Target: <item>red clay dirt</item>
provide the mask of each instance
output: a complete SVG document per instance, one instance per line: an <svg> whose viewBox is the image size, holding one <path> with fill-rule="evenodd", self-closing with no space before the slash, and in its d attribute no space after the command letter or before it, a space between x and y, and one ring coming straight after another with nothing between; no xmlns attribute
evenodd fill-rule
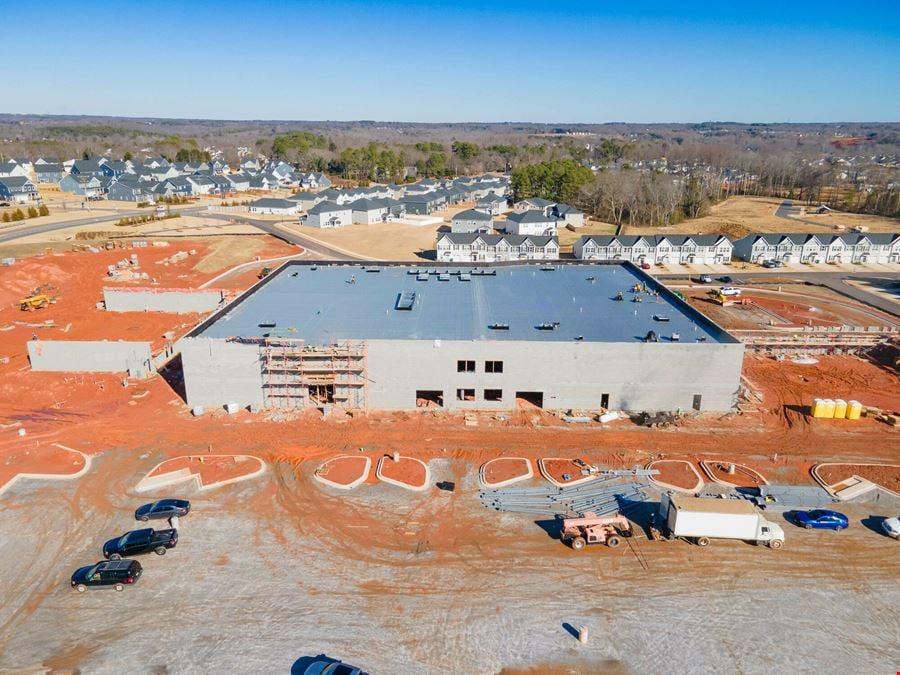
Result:
<svg viewBox="0 0 900 675"><path fill-rule="evenodd" d="M367 457L362 455L331 458L325 461L316 469L316 473L334 483L341 485L348 485L359 479L367 469Z"/></svg>
<svg viewBox="0 0 900 675"><path fill-rule="evenodd" d="M828 466L823 466L816 469L818 474L827 485L835 485L855 475L884 487L896 493L900 493L900 466L868 466L860 464L837 464Z"/></svg>
<svg viewBox="0 0 900 675"><path fill-rule="evenodd" d="M486 483L491 484L499 483L521 477L529 475L529 463L527 459L523 458L510 458L502 457L487 462L484 466L484 479Z"/></svg>
<svg viewBox="0 0 900 675"><path fill-rule="evenodd" d="M81 455L50 444L35 446L32 440L22 439L21 447L0 451L0 490L19 474L36 474L67 475L76 474L84 468L86 459Z"/></svg>
<svg viewBox="0 0 900 675"><path fill-rule="evenodd" d="M693 491L701 488L703 479L693 467L693 463L687 460L668 459L651 462L646 468L657 470L661 473L651 476L652 480Z"/></svg>
<svg viewBox="0 0 900 675"><path fill-rule="evenodd" d="M465 426L463 413L447 411L380 413L324 421L315 411L224 414L217 410L195 419L174 388L159 376L124 388L121 375L31 372L24 347L32 332L60 339L115 337L153 341L165 330L183 332L193 326L188 318L165 314L112 314L93 308L106 281L105 265L124 257L125 250L27 259L0 271L0 292L5 293L0 312L0 327L25 318L35 321L52 316L70 332L17 326L0 334L0 372L0 453L22 447L14 429L2 425L19 421L32 442L39 439L42 447L55 441L89 454L114 454L116 467L137 477L152 464L175 455L239 451L272 461L296 464L362 448L371 456L397 451L421 458L462 458L477 465L503 455L523 456L534 460L551 452L559 456L598 459L606 466L627 468L659 458L684 457L684 448L691 448L692 457L750 462L776 482L808 482L807 468L817 461L892 462L900 455L900 433L870 417L857 420L813 420L806 412L814 397L853 399L888 410L900 410L900 380L896 373L852 356L826 356L814 367L752 355L746 356L744 375L765 396L762 404L741 403L741 414L703 414L687 417L668 429L647 429L625 422L604 428L598 425L570 426L543 410L512 411L501 420L492 414L468 413L477 418L478 426ZM50 282L58 286L59 304L34 312L20 312L16 303L23 289ZM178 269L181 263L160 268L165 285L192 286L213 277ZM136 249L144 266L153 255L171 256L181 245L162 249ZM557 473L581 478L580 469L564 459ZM204 242L191 241L188 247L203 251ZM138 461L136 457L149 452L154 459ZM20 284L11 291L10 278ZM298 447L296 438L310 439Z"/></svg>
<svg viewBox="0 0 900 675"><path fill-rule="evenodd" d="M404 483L413 487L419 487L424 485L426 480L426 474L425 467L419 462L409 457L401 456L399 462L394 462L391 457L386 458L381 465L381 475L396 481Z"/></svg>
<svg viewBox="0 0 900 675"><path fill-rule="evenodd" d="M551 458L543 460L543 465L544 471L552 477L558 483L565 484L582 480L587 477L581 474L583 468L575 463L572 459L560 459ZM568 479L564 479L564 475L569 475ZM592 462L585 460L587 464L592 464Z"/></svg>
<svg viewBox="0 0 900 675"><path fill-rule="evenodd" d="M184 469L190 469L191 473L199 476L203 485L208 485L237 478L254 473L260 468L258 462L254 459L241 458L233 456L215 456L194 455L173 458L164 462L149 472L148 477L160 475Z"/></svg>
<svg viewBox="0 0 900 675"><path fill-rule="evenodd" d="M756 487L766 484L761 473L751 468L736 462L726 461L707 461L704 466L710 471L717 480L739 487ZM735 464L735 470L734 474L729 474L728 469L730 464Z"/></svg>
<svg viewBox="0 0 900 675"><path fill-rule="evenodd" d="M744 376L764 394L763 408L786 429L797 427L807 430L822 430L829 435L858 431L865 427L883 432L886 438L897 435L883 424L871 418L856 420L836 420L814 419L807 414L814 398L828 398L860 401L864 406L873 406L889 411L900 409L900 376L895 372L853 356L817 356L818 363L814 365L795 364L789 360L777 361L770 357L747 354L744 363Z"/></svg>

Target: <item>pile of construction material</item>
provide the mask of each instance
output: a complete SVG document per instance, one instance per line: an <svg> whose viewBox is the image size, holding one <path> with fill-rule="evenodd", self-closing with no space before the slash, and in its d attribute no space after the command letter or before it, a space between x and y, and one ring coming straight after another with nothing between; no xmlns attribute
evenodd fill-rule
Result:
<svg viewBox="0 0 900 675"><path fill-rule="evenodd" d="M622 476L602 476L589 482L570 487L507 488L495 490L483 490L478 493L483 506L497 511L549 516L581 517L586 512L602 515L618 512L627 504L646 500L645 486L632 482L622 482Z"/></svg>

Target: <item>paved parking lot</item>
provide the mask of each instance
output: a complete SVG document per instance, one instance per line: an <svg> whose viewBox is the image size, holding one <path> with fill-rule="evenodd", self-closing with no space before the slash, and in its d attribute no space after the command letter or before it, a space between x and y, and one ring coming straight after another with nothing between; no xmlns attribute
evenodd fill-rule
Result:
<svg viewBox="0 0 900 675"><path fill-rule="evenodd" d="M140 672L163 673L288 672L300 658L324 653L379 673L492 672L570 664L579 672L671 672L675 664L689 664L692 672L893 672L900 661L900 614L898 544L859 524L873 511L859 506L847 510L854 522L846 533L808 532L787 525L787 547L777 552L740 543L716 542L706 550L683 543L641 543L650 567L644 570L626 548L589 547L579 554L564 547L529 517L485 511L475 497L475 467L448 460L432 462L436 480L457 480L457 491L414 494L386 485L366 485L349 494L336 494L308 479L315 463L280 464L260 479L192 496L193 512L182 520L179 546L164 556L142 556L145 573L138 584L121 592L94 589L80 595L69 587L69 576L76 566L95 562L104 540L135 526L131 512L143 499L127 494L137 473L106 455L82 481L65 484L20 483L4 496L0 529L0 572L4 598L0 610L0 672L78 669L91 673ZM589 627L590 642L580 645L564 625Z"/></svg>

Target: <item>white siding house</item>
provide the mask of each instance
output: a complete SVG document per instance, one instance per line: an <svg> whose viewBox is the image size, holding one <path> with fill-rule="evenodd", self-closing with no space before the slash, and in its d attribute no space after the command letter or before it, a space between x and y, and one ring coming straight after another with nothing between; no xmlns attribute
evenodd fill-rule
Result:
<svg viewBox="0 0 900 675"><path fill-rule="evenodd" d="M511 214L506 221L505 229L506 233L527 236L556 236L557 232L557 219L539 210L528 210Z"/></svg>
<svg viewBox="0 0 900 675"><path fill-rule="evenodd" d="M352 223L352 211L349 205L340 205L334 202L328 201L324 201L317 204L309 210L305 219L301 219L308 226L323 228L330 228L343 227Z"/></svg>
<svg viewBox="0 0 900 675"><path fill-rule="evenodd" d="M496 235L476 233L441 233L436 241L437 257L438 262L497 262L521 260L559 260L559 245L556 237L542 236Z"/></svg>
<svg viewBox="0 0 900 675"><path fill-rule="evenodd" d="M261 198L256 200L249 205L249 211L252 213L276 215L292 215L297 214L299 210L299 206L297 202L285 199L271 198Z"/></svg>

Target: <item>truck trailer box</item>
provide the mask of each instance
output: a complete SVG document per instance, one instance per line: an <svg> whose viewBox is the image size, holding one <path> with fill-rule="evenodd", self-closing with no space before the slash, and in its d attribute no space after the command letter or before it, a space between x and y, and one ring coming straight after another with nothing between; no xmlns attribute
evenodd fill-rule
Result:
<svg viewBox="0 0 900 675"><path fill-rule="evenodd" d="M699 537L736 539L752 541L757 539L761 516L750 502L743 500L687 497L680 495L663 495L661 506L661 514L664 518L669 531L676 537L694 538Z"/></svg>

